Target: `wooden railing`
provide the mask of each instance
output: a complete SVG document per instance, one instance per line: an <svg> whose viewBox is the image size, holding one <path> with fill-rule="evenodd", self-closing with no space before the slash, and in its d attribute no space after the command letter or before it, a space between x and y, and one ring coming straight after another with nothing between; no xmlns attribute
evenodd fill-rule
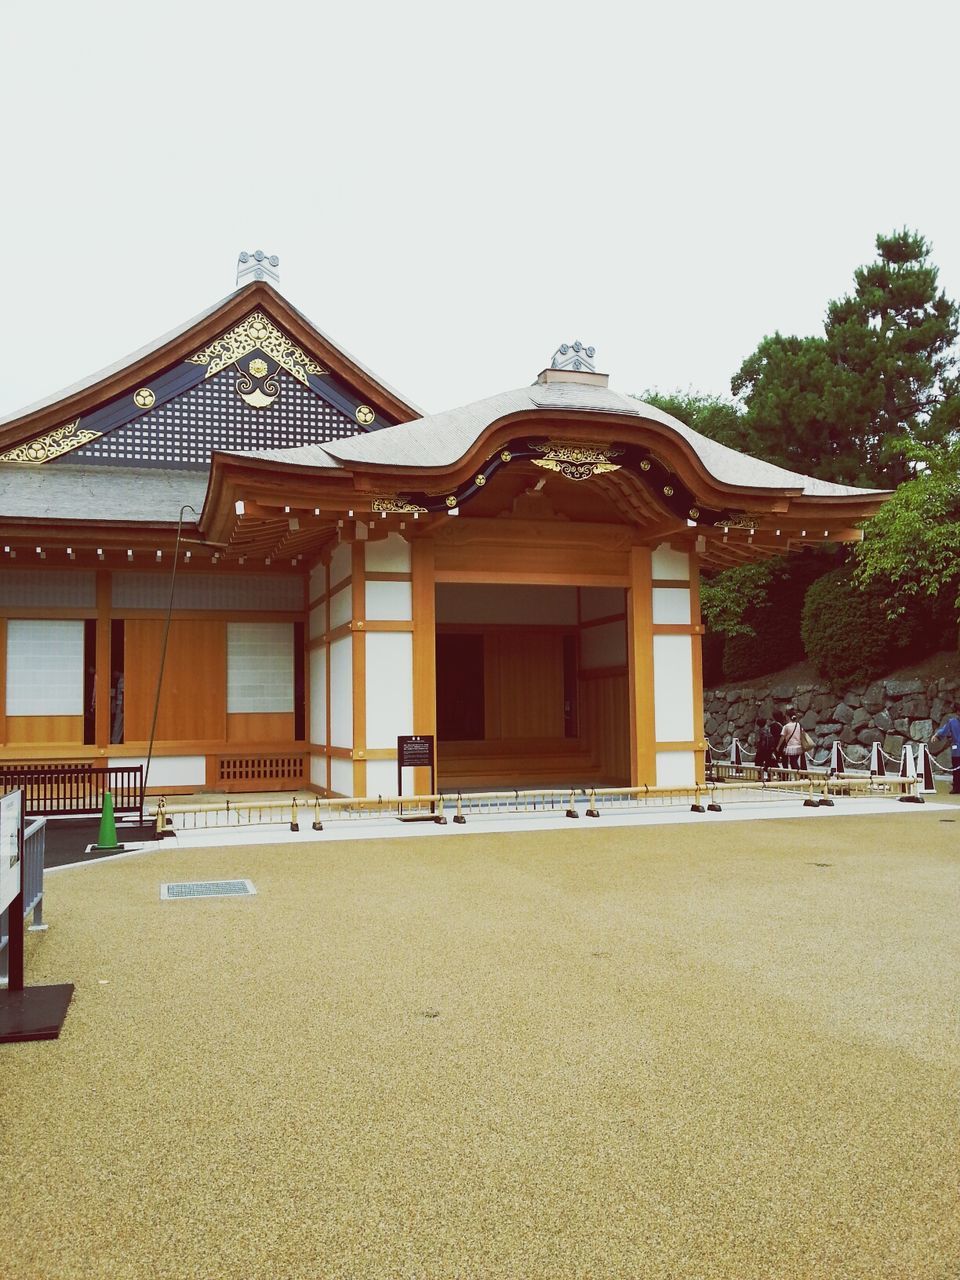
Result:
<svg viewBox="0 0 960 1280"><path fill-rule="evenodd" d="M141 822L143 814L142 765L96 767L80 763L76 764L60 764L0 765L0 790L23 789L25 814L31 816L81 816L98 814L102 808L105 792L111 791L115 813L137 814Z"/></svg>

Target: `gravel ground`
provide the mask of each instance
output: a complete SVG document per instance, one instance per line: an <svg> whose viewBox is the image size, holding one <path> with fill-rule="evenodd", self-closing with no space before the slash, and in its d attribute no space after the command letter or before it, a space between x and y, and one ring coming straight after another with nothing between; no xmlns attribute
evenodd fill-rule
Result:
<svg viewBox="0 0 960 1280"><path fill-rule="evenodd" d="M60 1041L0 1048L0 1277L11 1278L276 1280L627 1277L643 1280L955 1279L960 1273L957 990L960 821L917 811L892 817L844 817L695 827L596 829L483 837L177 850L54 872L47 880L48 934L28 936L28 981L78 984ZM254 898L159 902L161 881L249 876L258 890Z"/></svg>

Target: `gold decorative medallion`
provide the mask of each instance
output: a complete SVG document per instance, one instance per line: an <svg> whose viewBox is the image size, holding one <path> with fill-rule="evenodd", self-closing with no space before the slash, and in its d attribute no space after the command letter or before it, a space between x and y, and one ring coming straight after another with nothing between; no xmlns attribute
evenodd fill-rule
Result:
<svg viewBox="0 0 960 1280"><path fill-rule="evenodd" d="M365 404L360 404L355 411L355 416L358 423L362 425L370 425L375 419L375 412L371 407Z"/></svg>
<svg viewBox="0 0 960 1280"><path fill-rule="evenodd" d="M663 492L666 497L672 497L674 493L673 487L669 485L665 485L663 488Z"/></svg>
<svg viewBox="0 0 960 1280"><path fill-rule="evenodd" d="M149 409L155 404L156 398L155 394L150 387L141 387L134 393L133 397L134 401L138 408L143 409Z"/></svg>
<svg viewBox="0 0 960 1280"><path fill-rule="evenodd" d="M270 377L255 373L254 366L262 366L264 371L269 367L262 361L251 361L249 367L250 374L244 372L241 366L237 365L237 375L235 381L235 389L240 397L248 405L258 409L267 407L273 403L280 393L280 383L275 374ZM253 381L256 376L257 382Z"/></svg>
<svg viewBox="0 0 960 1280"><path fill-rule="evenodd" d="M258 348L304 385L308 384L308 375L321 376L327 372L285 335L262 313L257 311L223 335L189 358L187 362L208 366L204 378L209 378L229 365L238 362Z"/></svg>
<svg viewBox="0 0 960 1280"><path fill-rule="evenodd" d="M477 486L481 486L485 485L486 481L486 477L482 474L478 474L475 478L475 483Z"/></svg>
<svg viewBox="0 0 960 1280"><path fill-rule="evenodd" d="M100 437L102 433L86 429L79 429L79 419L7 451L0 456L0 463L17 463L42 464L69 452Z"/></svg>
<svg viewBox="0 0 960 1280"><path fill-rule="evenodd" d="M535 465L554 471L572 480L584 480L594 476L619 470L622 465L609 460L624 451L618 447L584 443L573 443L558 441L551 441L544 444L530 444L533 450L544 454L543 458L532 459Z"/></svg>
<svg viewBox="0 0 960 1280"><path fill-rule="evenodd" d="M692 519L698 519L700 515L700 510L696 507L692 507L689 511L689 517Z"/></svg>
<svg viewBox="0 0 960 1280"><path fill-rule="evenodd" d="M503 450L500 454L501 460L505 463L511 462L512 454L507 450Z"/></svg>
<svg viewBox="0 0 960 1280"><path fill-rule="evenodd" d="M376 512L400 514L421 514L426 513L427 509L399 498L377 498L372 501L372 511Z"/></svg>
<svg viewBox="0 0 960 1280"><path fill-rule="evenodd" d="M263 359L259 358L252 359L248 366L248 370L251 376L258 379L266 376L268 372L268 365Z"/></svg>
<svg viewBox="0 0 960 1280"><path fill-rule="evenodd" d="M448 495L445 500L447 507L452 508L456 507L458 505L458 501L456 497L452 495Z"/></svg>

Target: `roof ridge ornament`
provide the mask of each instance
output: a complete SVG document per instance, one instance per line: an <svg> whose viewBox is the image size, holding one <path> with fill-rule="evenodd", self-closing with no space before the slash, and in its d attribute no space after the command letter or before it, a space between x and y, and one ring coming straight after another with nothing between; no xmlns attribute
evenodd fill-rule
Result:
<svg viewBox="0 0 960 1280"><path fill-rule="evenodd" d="M261 281L265 280L275 285L279 286L279 257L275 255L268 256L259 249L251 253L245 251L241 252L238 259L236 279L236 287L240 288L253 281Z"/></svg>
<svg viewBox="0 0 960 1280"><path fill-rule="evenodd" d="M553 355L550 368L558 370L569 370L595 373L596 369L593 362L596 352L595 347L585 345L578 340L570 344L561 344Z"/></svg>

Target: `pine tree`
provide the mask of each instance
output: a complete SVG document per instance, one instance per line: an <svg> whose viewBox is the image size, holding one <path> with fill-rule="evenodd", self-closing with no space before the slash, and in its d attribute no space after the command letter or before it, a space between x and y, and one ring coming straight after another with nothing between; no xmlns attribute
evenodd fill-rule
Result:
<svg viewBox="0 0 960 1280"><path fill-rule="evenodd" d="M957 375L958 308L938 287L938 269L929 262L930 246L919 234L906 230L876 238L878 260L855 271L853 293L828 304L823 337L800 338L778 334L765 338L732 379L732 390L746 404L744 434L755 441L762 456L791 468L841 482L893 487L912 474L904 441L938 442L960 427L960 385Z"/></svg>

